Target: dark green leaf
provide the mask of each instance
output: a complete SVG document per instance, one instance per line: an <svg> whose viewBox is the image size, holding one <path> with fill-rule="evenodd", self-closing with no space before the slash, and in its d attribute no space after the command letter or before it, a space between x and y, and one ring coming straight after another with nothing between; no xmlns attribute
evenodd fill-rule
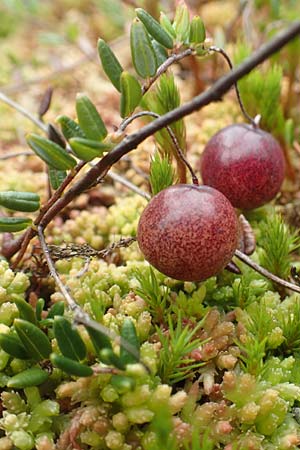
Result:
<svg viewBox="0 0 300 450"><path fill-rule="evenodd" d="M72 119L67 116L64 115L60 115L62 116L57 117L56 122L60 124L62 132L65 138L68 140L74 137L86 137L85 134L78 124Z"/></svg>
<svg viewBox="0 0 300 450"><path fill-rule="evenodd" d="M82 94L77 94L76 101L76 108L79 124L88 139L95 140L102 140L107 136L107 131L102 119L93 103L91 101L86 95Z"/></svg>
<svg viewBox="0 0 300 450"><path fill-rule="evenodd" d="M64 356L69 358L75 360L79 361L84 359L86 355L86 348L84 343L79 333L71 324L67 319L61 316L56 316L54 319L54 325L53 329L60 350Z"/></svg>
<svg viewBox="0 0 300 450"><path fill-rule="evenodd" d="M121 65L116 57L110 48L103 39L98 39L98 51L99 55L102 65L103 69L107 76L118 91L120 91L120 77L123 70Z"/></svg>
<svg viewBox="0 0 300 450"><path fill-rule="evenodd" d="M121 76L120 82L121 90L120 110L122 118L129 116L139 104L142 97L142 90L140 84L136 78L127 72L124 71Z"/></svg>
<svg viewBox="0 0 300 450"><path fill-rule="evenodd" d="M17 333L27 352L31 358L37 361L40 361L48 358L51 351L51 345L49 340L45 334L36 326L30 322L20 319L15 319L14 324Z"/></svg>
<svg viewBox="0 0 300 450"><path fill-rule="evenodd" d="M110 339L105 335L99 331L87 326L86 327L86 328L91 339L93 345L95 349L97 355L99 355L100 351L105 348L112 350L112 345Z"/></svg>
<svg viewBox="0 0 300 450"><path fill-rule="evenodd" d="M72 149L75 155L79 158L84 161L89 161L95 158L102 156L103 153L108 151L112 149L113 145L111 144L83 138L71 138L69 142Z"/></svg>
<svg viewBox="0 0 300 450"><path fill-rule="evenodd" d="M0 192L0 205L12 210L20 211L25 212L32 212L38 210L40 206L40 198L38 194L30 192L6 191L4 192Z"/></svg>
<svg viewBox="0 0 300 450"><path fill-rule="evenodd" d="M42 316L42 312L44 308L45 304L45 302L43 298L39 298L36 305L36 310L35 315L36 313L36 318L39 322L41 320Z"/></svg>
<svg viewBox="0 0 300 450"><path fill-rule="evenodd" d="M139 362L140 345L135 326L133 322L130 318L125 318L122 325L121 330L121 340L120 355L120 359L125 366L128 364ZM136 353L136 356L127 350L124 345L123 346L124 341L130 345Z"/></svg>
<svg viewBox="0 0 300 450"><path fill-rule="evenodd" d="M151 16L148 12L141 8L137 8L136 11L137 16L145 26L148 32L154 39L165 47L171 49L173 48L173 40L169 33Z"/></svg>
<svg viewBox="0 0 300 450"><path fill-rule="evenodd" d="M60 369L68 374L80 377L88 377L94 374L92 368L79 362L69 358L53 353L50 355L50 359L54 366L58 367Z"/></svg>
<svg viewBox="0 0 300 450"><path fill-rule="evenodd" d="M38 323L37 322L35 313L32 307L29 303L24 300L17 298L14 301L19 311L19 314L20 318L28 321L34 324Z"/></svg>
<svg viewBox="0 0 300 450"><path fill-rule="evenodd" d="M99 359L106 365L111 365L116 367L120 369L120 370L124 370L125 368L125 364L121 361L120 357L115 354L112 349L108 348L105 348L100 351Z"/></svg>
<svg viewBox="0 0 300 450"><path fill-rule="evenodd" d="M62 316L64 313L65 306L64 301L60 301L56 303L50 308L50 309L47 316L48 319L53 318L56 316Z"/></svg>
<svg viewBox="0 0 300 450"><path fill-rule="evenodd" d="M148 78L155 75L157 67L157 62L155 53L152 45L151 40L144 25L136 18L131 25L130 40L132 59L133 64L136 71L142 78Z"/></svg>
<svg viewBox="0 0 300 450"><path fill-rule="evenodd" d="M0 217L0 232L15 232L20 231L26 228L30 225L31 225L32 221L30 218L2 217Z"/></svg>
<svg viewBox="0 0 300 450"><path fill-rule="evenodd" d="M15 375L7 381L7 387L11 388L21 389L33 386L37 386L43 383L48 379L49 375L46 371L40 368L36 367L32 367L21 372Z"/></svg>
<svg viewBox="0 0 300 450"><path fill-rule="evenodd" d="M165 62L168 57L168 54L164 47L156 41L154 40L152 40L152 45L155 52L157 62L158 66L159 66Z"/></svg>
<svg viewBox="0 0 300 450"><path fill-rule="evenodd" d="M12 334L2 334L1 332L0 337L0 345L3 350L10 355L16 358L21 359L31 359L31 356L27 353L25 348L22 343L18 337Z"/></svg>
<svg viewBox="0 0 300 450"><path fill-rule="evenodd" d="M67 172L63 170L58 170L49 166L49 177L51 186L54 190L58 189L66 177L67 176Z"/></svg>
<svg viewBox="0 0 300 450"><path fill-rule="evenodd" d="M57 144L48 139L42 137L31 132L26 138L28 144L37 155L45 162L50 166L55 168L59 170L67 170L73 168L76 164L76 160L64 149Z"/></svg>

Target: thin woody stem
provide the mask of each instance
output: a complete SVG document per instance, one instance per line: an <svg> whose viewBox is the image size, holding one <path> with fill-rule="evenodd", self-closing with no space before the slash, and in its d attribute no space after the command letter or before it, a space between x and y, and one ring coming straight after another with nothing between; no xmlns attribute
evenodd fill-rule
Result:
<svg viewBox="0 0 300 450"><path fill-rule="evenodd" d="M37 217L34 222L33 227L30 228L25 232L18 255L12 266L15 269L23 257L27 247L29 243L32 238L36 233L35 229L39 225L45 214L51 206L55 204L55 202L59 199L66 188L71 182L77 174L84 166L87 163L84 161L82 161L77 164L75 168L70 171L57 190L53 194L51 197L41 209ZM15 245L19 242L15 241Z"/></svg>
<svg viewBox="0 0 300 450"><path fill-rule="evenodd" d="M50 273L54 280L60 291L64 297L70 309L74 314L74 319L76 322L92 328L98 331L113 340L120 339L118 335L106 327L95 321L90 318L88 314L83 311L76 303L70 294L68 290L61 280L56 270L49 251L43 232L43 229L40 225L37 230L42 250L46 260ZM132 355L139 360L139 355L135 348L123 339L122 340L122 344L126 349Z"/></svg>
<svg viewBox="0 0 300 450"><path fill-rule="evenodd" d="M192 181L194 185L199 185L199 181L192 168L190 164L187 160L180 146L176 136L171 127L167 125L166 129L173 143L179 158L184 164L188 169L191 175ZM124 131L129 124L134 120L140 117L146 116L150 116L156 118L162 117L160 115L154 112L150 111L141 111L128 118L123 121L119 127L121 131Z"/></svg>
<svg viewBox="0 0 300 450"><path fill-rule="evenodd" d="M288 281L284 280L268 271L268 270L262 267L245 254L239 250L235 250L235 256L243 262L262 275L277 284L283 287L291 290L295 292L300 293L300 286L298 286Z"/></svg>
<svg viewBox="0 0 300 450"><path fill-rule="evenodd" d="M171 65L183 59L188 56L195 54L195 50L189 48L178 54L173 54L166 59L158 68L155 75L151 78L149 79L148 83L143 86L142 89L142 94L144 95L157 80L162 74L166 72Z"/></svg>
<svg viewBox="0 0 300 450"><path fill-rule="evenodd" d="M247 112L244 106L237 83L235 81L234 85L238 102L240 106L240 108L245 118L251 123L254 128L257 128L258 125L255 119L250 116ZM208 47L208 51L211 51L216 52L220 54L224 57L228 64L231 70L233 69L233 65L227 53L221 48L214 46Z"/></svg>
<svg viewBox="0 0 300 450"><path fill-rule="evenodd" d="M112 151L107 154L65 193L45 214L41 222L42 227L46 227L51 220L78 195L92 186L96 181L105 176L111 166L121 159L125 155L135 148L148 137L170 124L196 111L213 102L219 101L228 90L240 79L300 34L300 21L295 21L288 29L283 31L278 34L270 41L262 46L241 64L232 70L217 81L206 91L197 96L185 104L167 113L141 128L136 132L124 138ZM14 244L10 252L8 247L6 251L8 258L14 255L20 248L22 241L22 237L19 241L19 248Z"/></svg>
<svg viewBox="0 0 300 450"><path fill-rule="evenodd" d="M44 132L48 134L48 128L47 126L28 111L8 97L2 92L0 92L0 100L10 106L16 110L31 121Z"/></svg>

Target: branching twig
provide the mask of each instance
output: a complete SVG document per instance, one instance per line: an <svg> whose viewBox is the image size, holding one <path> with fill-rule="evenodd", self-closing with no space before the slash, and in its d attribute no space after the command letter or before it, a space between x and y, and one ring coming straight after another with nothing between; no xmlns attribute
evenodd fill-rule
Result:
<svg viewBox="0 0 300 450"><path fill-rule="evenodd" d="M105 175L111 166L132 150L136 148L145 139L166 126L198 110L212 102L219 101L226 92L241 78L248 73L294 38L300 33L300 21L295 21L290 28L280 33L269 42L263 45L240 65L231 71L216 82L210 88L182 106L178 107L153 121L134 133L128 136L111 151L107 154L61 197L45 214L40 223L41 227L45 228L56 215L77 196L92 186L97 180ZM24 238L20 238L18 246L14 245L6 250L8 258L12 256L19 250ZM36 233L34 231L32 238Z"/></svg>
<svg viewBox="0 0 300 450"><path fill-rule="evenodd" d="M37 230L42 250L49 268L50 273L54 280L60 291L64 297L70 309L73 312L75 321L98 331L113 340L119 339L119 336L111 330L97 322L91 319L88 314L83 311L76 303L65 286L62 282L56 270L53 262L47 245L44 237L43 230L40 225ZM135 348L123 339L122 340L122 344L126 349L129 352L139 361L139 355Z"/></svg>
<svg viewBox="0 0 300 450"><path fill-rule="evenodd" d="M178 54L173 54L168 57L158 68L156 74L151 78L149 80L146 85L142 86L142 90L143 96L150 88L161 75L166 72L169 67L173 64L188 56L195 54L195 50L189 48Z"/></svg>
<svg viewBox="0 0 300 450"><path fill-rule="evenodd" d="M130 246L132 243L136 241L136 237L131 237L127 238L123 238L104 249L100 250L95 249L88 244L83 244L83 245L71 243L63 247L54 245L49 245L48 250L50 254L53 261L64 259L69 259L75 257L91 258L92 257L106 257L113 252L116 248L122 248Z"/></svg>

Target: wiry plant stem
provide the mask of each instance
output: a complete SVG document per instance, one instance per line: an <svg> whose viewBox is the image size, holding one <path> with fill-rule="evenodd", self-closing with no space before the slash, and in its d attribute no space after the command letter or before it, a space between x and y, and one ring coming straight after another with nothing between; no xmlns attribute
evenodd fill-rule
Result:
<svg viewBox="0 0 300 450"><path fill-rule="evenodd" d="M0 101L1 101L10 106L16 110L31 121L32 122L44 132L47 133L48 131L48 127L41 121L20 105L8 97L2 92L0 92Z"/></svg>
<svg viewBox="0 0 300 450"><path fill-rule="evenodd" d="M118 335L109 329L97 322L91 319L88 314L83 311L76 303L70 294L68 290L61 280L56 270L49 251L43 232L43 229L40 225L37 230L42 250L49 268L50 273L54 280L60 291L64 297L69 307L72 311L74 315L74 319L76 322L92 328L102 333L108 337L113 340L120 339ZM130 353L139 361L139 355L135 348L123 339L122 344L126 349Z"/></svg>
<svg viewBox="0 0 300 450"><path fill-rule="evenodd" d="M190 173L192 180L193 184L199 185L198 179L194 172L194 171L190 164L187 160L180 146L175 134L170 126L166 125L166 129L173 143L177 153L178 157L182 162L188 169ZM129 124L134 120L140 117L145 116L150 116L156 118L162 117L160 115L154 112L150 111L141 111L137 113L126 119L121 123L120 128L121 131L124 131Z"/></svg>
<svg viewBox="0 0 300 450"><path fill-rule="evenodd" d="M142 87L142 90L143 96L150 88L161 75L166 72L169 67L176 62L177 62L183 59L188 56L195 54L195 50L190 48L187 49L180 53L175 53L169 56L158 68L155 75L151 78L150 79L147 84Z"/></svg>
<svg viewBox="0 0 300 450"><path fill-rule="evenodd" d="M262 267L245 254L239 250L235 250L235 256L254 270L275 283L283 287L291 290L295 292L300 293L300 286L298 286L285 280L284 280L268 271L268 270Z"/></svg>
<svg viewBox="0 0 300 450"><path fill-rule="evenodd" d="M258 124L256 120L249 115L244 106L237 83L236 81L234 84L236 94L240 108L245 118L251 123L254 128L258 128ZM216 52L222 55L228 64L228 65L232 71L233 65L231 60L227 53L221 48L214 46L210 46L212 47L209 47L208 51Z"/></svg>

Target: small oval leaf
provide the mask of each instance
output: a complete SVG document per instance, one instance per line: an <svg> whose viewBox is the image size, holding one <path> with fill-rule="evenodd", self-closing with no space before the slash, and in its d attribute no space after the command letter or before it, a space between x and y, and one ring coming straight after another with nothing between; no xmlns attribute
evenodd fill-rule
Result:
<svg viewBox="0 0 300 450"><path fill-rule="evenodd" d="M35 315L36 313L36 318L39 322L42 318L42 312L44 308L45 304L45 300L43 298L39 298L36 304L36 308Z"/></svg>
<svg viewBox="0 0 300 450"><path fill-rule="evenodd" d="M165 13L161 12L160 15L160 23L161 25L168 34L174 38L176 38L176 34L171 22L167 15Z"/></svg>
<svg viewBox="0 0 300 450"><path fill-rule="evenodd" d="M43 383L48 379L49 375L46 371L40 368L36 367L32 367L21 372L15 375L7 381L7 387L11 388L21 389L33 386L37 386Z"/></svg>
<svg viewBox="0 0 300 450"><path fill-rule="evenodd" d="M123 68L114 54L111 49L103 39L98 39L98 52L102 65L103 69L107 76L118 91L120 91L120 78Z"/></svg>
<svg viewBox="0 0 300 450"><path fill-rule="evenodd" d="M73 152L79 158L84 161L89 161L95 158L102 156L104 152L106 152L112 149L114 145L103 142L82 138L71 138L69 142Z"/></svg>
<svg viewBox="0 0 300 450"><path fill-rule="evenodd" d="M152 40L152 44L156 57L158 66L162 65L166 60L168 58L168 54L164 47L156 41L154 40Z"/></svg>
<svg viewBox="0 0 300 450"><path fill-rule="evenodd" d="M75 360L79 361L84 359L86 355L86 348L84 343L79 333L71 324L67 319L61 316L56 316L54 319L54 324L53 328L56 339L60 350L64 356L69 358Z"/></svg>
<svg viewBox="0 0 300 450"><path fill-rule="evenodd" d="M58 368L67 373L70 375L81 377L88 377L94 374L92 368L86 365L79 362L58 354L54 353L50 354L50 359L54 366L58 367Z"/></svg>
<svg viewBox="0 0 300 450"><path fill-rule="evenodd" d="M169 33L146 11L142 8L138 8L134 11L136 11L137 16L145 26L148 32L154 39L165 47L169 49L173 49L173 40Z"/></svg>
<svg viewBox="0 0 300 450"><path fill-rule="evenodd" d="M56 303L50 308L50 309L47 316L48 319L53 318L56 316L62 316L64 313L65 306L64 301L60 301Z"/></svg>
<svg viewBox="0 0 300 450"><path fill-rule="evenodd" d="M26 138L28 144L37 155L45 162L50 166L55 168L59 170L67 170L73 168L76 164L76 160L64 149L57 144L48 139L42 137L36 134L30 133Z"/></svg>
<svg viewBox="0 0 300 450"><path fill-rule="evenodd" d="M129 73L124 71L121 76L120 82L121 90L120 109L120 113L122 118L129 116L139 104L142 98L142 91L141 86L137 79Z"/></svg>
<svg viewBox="0 0 300 450"><path fill-rule="evenodd" d="M206 33L203 21L202 20L199 16L194 16L192 20L190 25L189 42L195 44L199 44L204 42L206 37Z"/></svg>
<svg viewBox="0 0 300 450"><path fill-rule="evenodd" d="M6 191L4 192L0 192L0 205L12 210L26 212L34 212L40 208L40 198L38 194L30 192Z"/></svg>
<svg viewBox="0 0 300 450"><path fill-rule="evenodd" d="M49 166L49 177L51 186L54 190L58 189L66 177L67 176L67 172L63 170L58 170Z"/></svg>
<svg viewBox="0 0 300 450"><path fill-rule="evenodd" d="M27 359L31 359L30 355L27 353L25 348L19 338L19 337L12 334L5 334L1 333L0 336L0 345L3 350L10 355L16 358L25 360Z"/></svg>
<svg viewBox="0 0 300 450"><path fill-rule="evenodd" d="M22 299L16 298L14 301L18 309L20 318L28 321L34 324L38 323L37 322L35 313L32 307L29 303Z"/></svg>
<svg viewBox="0 0 300 450"><path fill-rule="evenodd" d="M31 225L32 221L30 218L25 218L5 217L0 217L0 232L17 232L25 229Z"/></svg>
<svg viewBox="0 0 300 450"><path fill-rule="evenodd" d="M31 358L37 361L40 361L48 358L51 352L51 345L49 340L45 333L32 323L22 319L14 319L14 326L19 337L25 348L27 353L31 356Z"/></svg>
<svg viewBox="0 0 300 450"><path fill-rule="evenodd" d="M148 78L155 75L157 67L157 62L154 50L151 41L150 37L144 25L136 18L131 25L130 40L132 59L133 64L136 71L142 78Z"/></svg>
<svg viewBox="0 0 300 450"><path fill-rule="evenodd" d="M123 322L121 329L121 337L120 356L121 362L125 365L138 362L139 360L140 349L140 345L135 326L133 322L130 318L126 318ZM131 353L122 345L124 341L130 344L136 352L136 356Z"/></svg>
<svg viewBox="0 0 300 450"><path fill-rule="evenodd" d="M173 26L175 30L176 36L176 38L179 42L186 43L188 42L190 29L190 23L189 12L187 6L184 4L179 4L176 9L175 17L174 19Z"/></svg>
<svg viewBox="0 0 300 450"><path fill-rule="evenodd" d="M100 351L99 357L100 361L107 365L111 365L116 367L120 369L120 370L124 370L125 368L125 364L121 361L120 357L115 354L112 349L108 348L105 348Z"/></svg>
<svg viewBox="0 0 300 450"><path fill-rule="evenodd" d="M102 119L93 103L91 101L85 94L77 94L76 101L76 110L79 124L88 139L97 140L103 140L107 135L107 131Z"/></svg>
<svg viewBox="0 0 300 450"><path fill-rule="evenodd" d="M68 140L74 137L86 137L85 134L78 124L72 119L65 115L60 115L62 116L57 117L56 122L59 123L62 132L65 138Z"/></svg>
<svg viewBox="0 0 300 450"><path fill-rule="evenodd" d="M105 335L99 331L87 326L86 327L89 335L96 352L97 355L99 355L100 351L105 348L112 350L112 345L110 339Z"/></svg>

